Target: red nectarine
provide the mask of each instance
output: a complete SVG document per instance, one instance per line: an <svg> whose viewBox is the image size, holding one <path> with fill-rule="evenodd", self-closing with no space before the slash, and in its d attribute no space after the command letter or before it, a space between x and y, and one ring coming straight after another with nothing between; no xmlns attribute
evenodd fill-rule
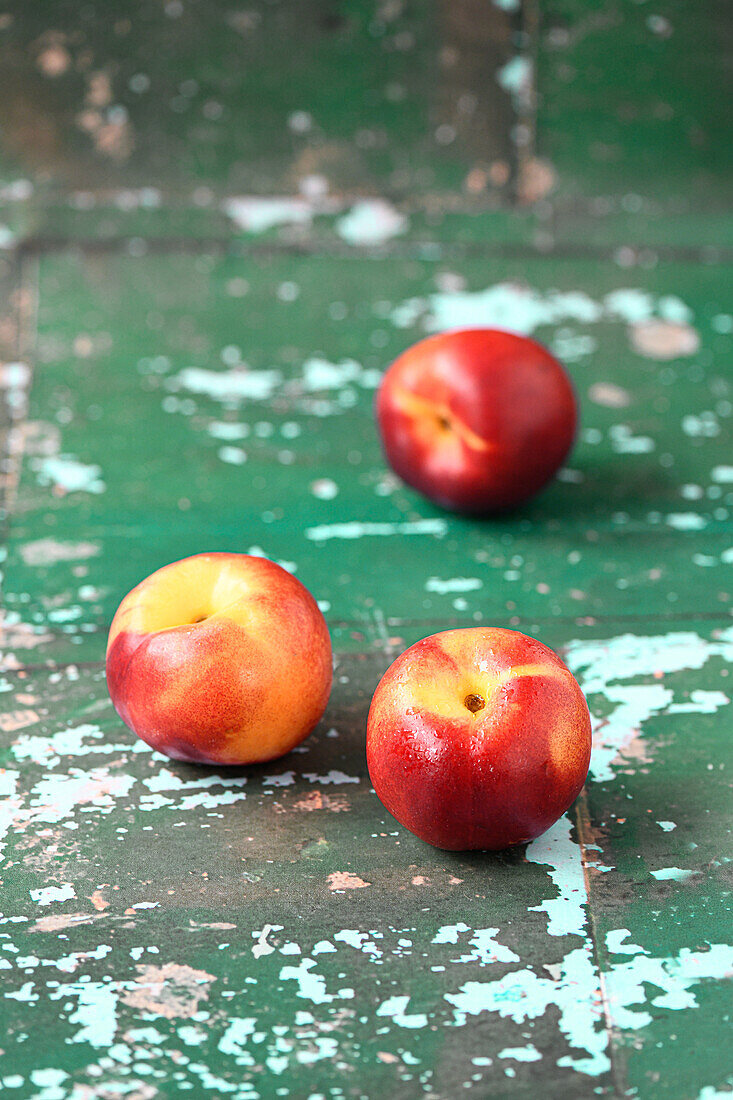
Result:
<svg viewBox="0 0 733 1100"><path fill-rule="evenodd" d="M372 784L385 807L404 826L432 845L447 850L498 849L529 841L547 829L566 811L582 789L590 764L591 728L588 707L578 684L563 662L542 643L512 630L473 628L442 632L415 643L390 666L377 687L368 716L367 759Z"/></svg>
<svg viewBox="0 0 733 1100"><path fill-rule="evenodd" d="M408 484L442 506L464 513L487 514L515 507L536 494L555 473L573 445L578 411L573 388L564 368L545 348L529 338L494 329L465 329L433 336L411 347L396 360L384 375L377 397L376 412L385 456L396 473Z"/></svg>

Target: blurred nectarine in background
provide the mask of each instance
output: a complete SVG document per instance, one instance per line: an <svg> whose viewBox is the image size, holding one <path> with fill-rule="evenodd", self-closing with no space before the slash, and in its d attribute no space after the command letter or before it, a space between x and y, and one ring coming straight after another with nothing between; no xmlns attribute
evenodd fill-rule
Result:
<svg viewBox="0 0 733 1100"><path fill-rule="evenodd" d="M562 365L544 348L531 339L496 329L465 329L433 336L409 348L387 369L378 392L376 410L384 452L392 468L405 482L443 507L468 514L488 514L514 508L535 495L554 475L573 445L578 411L572 384Z"/></svg>

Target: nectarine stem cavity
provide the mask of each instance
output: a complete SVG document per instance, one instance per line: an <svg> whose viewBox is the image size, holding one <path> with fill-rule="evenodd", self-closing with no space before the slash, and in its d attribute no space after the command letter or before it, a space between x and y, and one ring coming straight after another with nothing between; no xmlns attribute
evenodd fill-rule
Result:
<svg viewBox="0 0 733 1100"><path fill-rule="evenodd" d="M487 703L484 697L479 694L473 693L469 693L464 700L464 704L469 711L475 713L483 709Z"/></svg>

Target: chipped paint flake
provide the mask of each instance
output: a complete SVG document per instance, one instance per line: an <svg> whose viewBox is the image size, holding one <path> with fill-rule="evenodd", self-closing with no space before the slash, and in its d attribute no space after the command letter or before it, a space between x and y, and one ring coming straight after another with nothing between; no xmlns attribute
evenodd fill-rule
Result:
<svg viewBox="0 0 733 1100"><path fill-rule="evenodd" d="M530 1043L525 1046L519 1047L505 1048L498 1053L497 1057L500 1059L510 1059L521 1062L532 1062L540 1060L543 1057L533 1044Z"/></svg>
<svg viewBox="0 0 733 1100"><path fill-rule="evenodd" d="M576 935L585 935L587 920L587 895L580 847L571 838L572 824L568 816L564 816L545 833L526 847L526 858L528 862L551 866L549 875L559 892L557 897L545 900L539 905L530 907L530 911L547 913L548 919L548 933L553 936Z"/></svg>
<svg viewBox="0 0 733 1100"><path fill-rule="evenodd" d="M140 740L130 744L106 740L99 726L89 723L83 724L48 735L29 736L25 735L17 739L11 750L16 761L26 761L45 766L57 766L64 757L82 757L90 755L106 755L123 752L148 753L153 751Z"/></svg>
<svg viewBox="0 0 733 1100"><path fill-rule="evenodd" d="M509 93L517 110L521 112L530 104L533 78L533 65L531 59L524 55L517 55L509 60L496 74L497 81L502 89Z"/></svg>
<svg viewBox="0 0 733 1100"><path fill-rule="evenodd" d="M431 942L434 944L456 944L460 934L469 931L469 926L462 922L452 925L447 925L440 928L436 933Z"/></svg>
<svg viewBox="0 0 733 1100"><path fill-rule="evenodd" d="M601 783L611 781L615 775L615 768L624 763L626 755L631 754L641 726L653 715L668 713L674 698L673 691L660 683L646 684L624 683L635 678L657 676L702 668L713 656L733 661L733 628L726 628L711 642L692 632L676 632L655 636L625 634L601 641L572 641L564 652L564 659L591 701L594 694L615 705L602 721L595 723L590 771L590 778ZM708 699L696 704L698 710L707 705ZM685 701L695 704L695 699Z"/></svg>
<svg viewBox="0 0 733 1100"><path fill-rule="evenodd" d="M97 981L79 982L61 987L50 996L54 999L61 997L77 997L77 1008L69 1017L69 1023L82 1025L70 1040L74 1043L85 1043L97 1049L106 1050L112 1046L116 1034L117 1024L118 995L113 985Z"/></svg>
<svg viewBox="0 0 733 1100"><path fill-rule="evenodd" d="M441 539L447 532L447 521L440 519L425 519L421 520L394 523L386 522L366 522L352 521L307 528L305 532L306 538L320 543L334 539L352 540L367 537L384 537L396 535L432 535Z"/></svg>
<svg viewBox="0 0 733 1100"><path fill-rule="evenodd" d="M426 1027L429 1019L425 1013L407 1013L406 1010L410 1000L409 995L393 995L379 1005L376 1011L376 1017L390 1017L397 1026L409 1029L416 1029Z"/></svg>
<svg viewBox="0 0 733 1100"><path fill-rule="evenodd" d="M336 230L340 237L349 244L355 246L371 246L380 245L404 233L408 227L408 219L386 200L378 198L361 200L354 204L346 215L336 223Z"/></svg>
<svg viewBox="0 0 733 1100"><path fill-rule="evenodd" d="M280 787L291 786L295 781L295 772L291 770L281 773L272 775L264 776L262 780L263 786L269 786Z"/></svg>
<svg viewBox="0 0 733 1100"><path fill-rule="evenodd" d="M351 805L343 795L332 796L317 790L306 795L302 798L291 804L290 809L296 812L304 812L308 813L318 810L325 810L329 812L343 812L351 810Z"/></svg>
<svg viewBox="0 0 733 1100"><path fill-rule="evenodd" d="M329 478L320 478L310 484L310 492L318 499L326 501L334 499L338 494L339 490L336 482Z"/></svg>
<svg viewBox="0 0 733 1100"><path fill-rule="evenodd" d="M673 866L650 871L651 876L660 881L674 881L683 882L700 873L699 871L684 869Z"/></svg>
<svg viewBox="0 0 733 1100"><path fill-rule="evenodd" d="M256 1030L257 1020L253 1016L243 1018L235 1018L230 1021L218 1045L218 1050L224 1054L234 1056L239 1065L239 1056L246 1054L247 1042ZM251 1056L248 1056L244 1064L251 1064Z"/></svg>
<svg viewBox="0 0 733 1100"><path fill-rule="evenodd" d="M238 369L227 371L217 371L201 368L191 367L185 368L170 381L192 393L204 395L223 403L236 403L243 399L258 401L265 401L273 395L282 380L281 372L274 370L250 370L244 364Z"/></svg>
<svg viewBox="0 0 733 1100"><path fill-rule="evenodd" d="M708 949L696 951L683 948L677 956L663 958L651 957L645 954L637 954L629 962L614 965L606 976L606 987L610 1014L614 1025L621 1028L638 1029L651 1023L654 1017L643 1006L675 1010L697 1008L697 1001L691 989L703 980L725 978L733 969L733 947L722 944L711 944ZM656 986L661 992L648 1000L644 986Z"/></svg>
<svg viewBox="0 0 733 1100"><path fill-rule="evenodd" d="M199 1003L207 998L211 984L216 980L216 976L184 964L170 963L162 966L148 965L137 965L139 976L129 990L122 997L123 1002L130 1007L168 1019L193 1017L198 1010Z"/></svg>
<svg viewBox="0 0 733 1100"><path fill-rule="evenodd" d="M692 531L703 530L707 525L707 520L704 516L691 512L684 513L671 513L666 516L666 524L676 530L685 531Z"/></svg>
<svg viewBox="0 0 733 1100"><path fill-rule="evenodd" d="M304 957L297 966L284 966L280 972L280 981L294 980L298 986L298 996L308 1000L315 1004L329 1003L341 999L350 999L354 997L354 990L346 988L339 990L337 994L331 994L327 992L325 979L320 975L314 972L316 965L316 960Z"/></svg>
<svg viewBox="0 0 733 1100"><path fill-rule="evenodd" d="M495 937L499 934L500 929L495 927L475 930L469 939L467 945L470 949L452 961L459 964L477 962L482 966L500 962L510 963L520 961L519 956L509 948L498 942ZM461 936L471 930L465 923L460 922L456 924L444 926L439 929L431 941L434 944L458 944Z"/></svg>
<svg viewBox="0 0 733 1100"><path fill-rule="evenodd" d="M98 556L102 552L99 544L88 542L60 542L52 538L44 538L23 544L19 548L20 555L25 564L31 566L47 566L61 562L79 561Z"/></svg>
<svg viewBox="0 0 733 1100"><path fill-rule="evenodd" d="M101 467L95 464L86 464L68 455L31 458L31 465L36 474L39 484L43 486L51 486L62 493L85 492L93 494L102 494L106 488L102 475Z"/></svg>
<svg viewBox="0 0 733 1100"><path fill-rule="evenodd" d="M611 382L596 382L588 389L588 397L594 403L605 407L618 409L628 407L631 403L631 396L627 390Z"/></svg>
<svg viewBox="0 0 733 1100"><path fill-rule="evenodd" d="M327 773L322 775L320 774L307 772L303 773L303 777L312 783L317 783L323 785L335 785L360 783L360 778L357 776L350 776L340 770L332 769Z"/></svg>
<svg viewBox="0 0 733 1100"><path fill-rule="evenodd" d="M537 289L520 283L502 282L477 291L452 288L423 298L406 299L391 310L390 318L398 328L407 328L419 323L429 332L440 332L455 328L481 326L498 327L524 335L533 335L539 328L572 322L581 325L592 325L602 321L622 321L630 325L651 322L666 322L664 315L671 309L667 298L658 298L638 288L620 288L596 300L583 290L562 291ZM686 306L675 298L677 313Z"/></svg>
<svg viewBox="0 0 733 1100"><path fill-rule="evenodd" d="M613 451L618 454L643 454L652 452L655 448L655 441L649 436L634 435L632 428L625 424L612 425L608 432Z"/></svg>
<svg viewBox="0 0 733 1100"><path fill-rule="evenodd" d="M342 892L346 890L360 889L372 885L352 872L340 871L329 874L327 880L329 885L328 887L331 892Z"/></svg>
<svg viewBox="0 0 733 1100"><path fill-rule="evenodd" d="M310 225L315 212L313 204L303 197L284 197L240 196L226 199L222 204L223 211L230 218L237 228L249 233L258 234L282 225Z"/></svg>
<svg viewBox="0 0 733 1100"><path fill-rule="evenodd" d="M441 595L457 593L464 593L477 590L483 587L483 583L479 578L457 577L443 580L432 575L425 583L425 590L431 592Z"/></svg>
<svg viewBox="0 0 733 1100"><path fill-rule="evenodd" d="M445 993L445 998L454 1008L454 1024L462 1027L469 1015L478 1015L484 1012L495 1013L518 1024L541 1017L552 1004L558 1008L560 1029L574 1048L585 1051L586 1057L563 1056L558 1063L590 1076L597 1076L610 1070L610 1061L607 1055L608 1037L604 1027L599 977L592 960L590 944L568 953L558 968L558 978L540 978L530 969L514 971L493 982L466 982L457 993Z"/></svg>
<svg viewBox="0 0 733 1100"><path fill-rule="evenodd" d="M326 390L339 390L350 384L356 383L365 388L372 389L378 385L382 375L375 371L365 371L360 363L352 359L345 359L338 361L332 361L319 356L312 356L304 361L302 368L302 388L308 392L318 392Z"/></svg>
<svg viewBox="0 0 733 1100"><path fill-rule="evenodd" d="M66 883L59 887L51 886L43 888L31 889L29 892L32 899L39 905L43 906L72 899L76 897L74 885L70 883Z"/></svg>
<svg viewBox="0 0 733 1100"><path fill-rule="evenodd" d="M383 933L376 931L362 932L357 929L343 929L334 935L334 940L345 943L350 946L375 960L382 959L383 951L376 945L375 939L383 939Z"/></svg>
<svg viewBox="0 0 733 1100"><path fill-rule="evenodd" d="M662 361L691 356L698 352L700 345L700 337L696 330L688 324L659 320L647 320L632 325L630 329L630 341L634 350L645 357Z"/></svg>
<svg viewBox="0 0 733 1100"><path fill-rule="evenodd" d="M631 943L625 942L631 934L627 928L609 930L606 934L606 946L609 952L619 954L645 954L647 953L641 946Z"/></svg>
<svg viewBox="0 0 733 1100"><path fill-rule="evenodd" d="M257 958L274 953L275 949L268 941L268 938L271 933L282 929L282 925L276 925L266 924L261 931L252 933L257 942L252 948L252 955Z"/></svg>

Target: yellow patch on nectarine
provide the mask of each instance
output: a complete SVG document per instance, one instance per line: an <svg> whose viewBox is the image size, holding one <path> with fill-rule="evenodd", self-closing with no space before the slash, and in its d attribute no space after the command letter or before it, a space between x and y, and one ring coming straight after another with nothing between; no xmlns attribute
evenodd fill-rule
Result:
<svg viewBox="0 0 733 1100"><path fill-rule="evenodd" d="M414 420L420 428L434 443L443 444L459 441L476 451L487 452L494 450L494 445L476 433L443 402L431 401L401 387L395 390L394 397L395 406L400 412Z"/></svg>

